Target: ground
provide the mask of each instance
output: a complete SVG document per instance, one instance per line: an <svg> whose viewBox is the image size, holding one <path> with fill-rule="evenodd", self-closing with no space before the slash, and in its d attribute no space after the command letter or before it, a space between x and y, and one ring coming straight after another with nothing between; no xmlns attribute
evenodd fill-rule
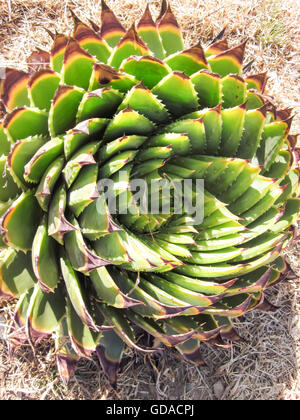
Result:
<svg viewBox="0 0 300 420"><path fill-rule="evenodd" d="M268 295L271 302L280 308L274 313L252 312L236 322L239 333L245 341L231 348L225 349L203 345L203 354L208 367L196 367L182 361L174 351L160 352L150 357L128 350L121 365L117 392L111 389L97 361L81 361L74 377L67 388L57 376L54 349L49 341L44 341L37 350L38 364L29 346L18 349L13 356L9 344L9 321L14 309L14 302L1 302L0 307L0 399L50 399L54 400L69 399L105 399L218 400L291 400L300 399L300 378L298 372L300 357L300 338L299 325L300 303L300 279L287 281L275 287ZM226 26L226 33L232 46L248 38L246 62L254 58L252 72L268 70L268 93L280 107L291 107L295 116L291 133L300 133L300 105L299 101L300 81L299 43L300 39L300 8L296 1L258 0L211 0L207 2L200 0L172 0L171 4L183 29L187 46L200 41L205 45ZM44 28L71 33L72 23L69 7L85 21L91 19L99 23L100 1L90 0L58 1L52 0L0 0L0 66L26 68L26 59L35 47L48 49L52 41ZM107 0L126 27L141 15L145 7L145 0ZM300 276L300 244L296 243L287 250L287 257L295 272ZM156 17L158 12L159 1L150 1L151 9Z"/></svg>

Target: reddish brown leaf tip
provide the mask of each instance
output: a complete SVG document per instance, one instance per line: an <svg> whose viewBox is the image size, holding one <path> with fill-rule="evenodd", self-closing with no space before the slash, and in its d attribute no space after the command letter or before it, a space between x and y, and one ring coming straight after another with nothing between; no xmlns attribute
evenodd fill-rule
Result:
<svg viewBox="0 0 300 420"><path fill-rule="evenodd" d="M54 41L54 42L51 49L51 56L53 56L62 51L67 45L69 41L69 38L62 34L55 34Z"/></svg>
<svg viewBox="0 0 300 420"><path fill-rule="evenodd" d="M218 58L225 57L233 57L242 65L244 57L247 40L233 48L227 50L222 52L217 55Z"/></svg>
<svg viewBox="0 0 300 420"><path fill-rule="evenodd" d="M84 56L88 58L93 59L93 57L84 49L83 49L75 39L71 38L69 41L67 46L66 49L64 57L64 63L67 63L68 59L73 55Z"/></svg>
<svg viewBox="0 0 300 420"><path fill-rule="evenodd" d="M62 215L60 217L60 224L59 228L57 232L59 234L64 235L70 232L77 230L77 228L72 225L65 217L66 216Z"/></svg>
<svg viewBox="0 0 300 420"><path fill-rule="evenodd" d="M57 366L59 374L64 384L67 386L75 372L77 365L78 361L76 357L74 357L62 354L57 354L56 359Z"/></svg>
<svg viewBox="0 0 300 420"><path fill-rule="evenodd" d="M85 246L86 256L86 261L85 268L87 272L89 272L101 267L113 264L111 262L99 257L93 253L86 247Z"/></svg>
<svg viewBox="0 0 300 420"><path fill-rule="evenodd" d="M223 37L227 28L227 24L212 41L210 45L210 47L214 47L218 45L216 44L223 44L227 46L228 48L228 44L226 39L223 39ZM226 49L228 49L227 47Z"/></svg>
<svg viewBox="0 0 300 420"><path fill-rule="evenodd" d="M117 375L119 368L120 363L116 361L109 360L106 355L105 349L102 345L98 345L96 348L96 353L103 370L107 376L111 386L115 389L116 389L117 385Z"/></svg>
<svg viewBox="0 0 300 420"><path fill-rule="evenodd" d="M176 18L173 12L172 11L170 4L167 4L167 7L165 12L162 17L158 19L157 24L160 26L165 25L169 25L174 26L178 28L180 28Z"/></svg>
<svg viewBox="0 0 300 420"><path fill-rule="evenodd" d="M121 39L118 44L117 47L119 47L125 43L129 41L140 46L144 49L148 51L149 50L147 45L144 42L139 36L136 29L135 24L133 24L126 33Z"/></svg>
<svg viewBox="0 0 300 420"><path fill-rule="evenodd" d="M71 8L69 8L69 10L73 19L76 25L78 23L82 23L82 22Z"/></svg>
<svg viewBox="0 0 300 420"><path fill-rule="evenodd" d="M206 65L208 64L206 58L204 51L200 42L199 43L192 47L184 51L183 54L188 54L194 56L198 61L202 62Z"/></svg>
<svg viewBox="0 0 300 420"><path fill-rule="evenodd" d="M56 74L53 70L49 69L40 69L33 74L29 80L28 85L29 88L32 87L36 80L37 80L42 76L47 74L50 75L56 75Z"/></svg>
<svg viewBox="0 0 300 420"><path fill-rule="evenodd" d="M238 333L236 329L232 327L232 328L225 330L221 331L221 333L220 333L223 340L225 340L235 342L245 342L245 338L244 340Z"/></svg>
<svg viewBox="0 0 300 420"><path fill-rule="evenodd" d="M264 294L263 293L261 300L258 305L257 305L255 309L265 312L275 312L280 308L278 307L277 307L268 301Z"/></svg>
<svg viewBox="0 0 300 420"><path fill-rule="evenodd" d="M98 34L100 32L100 28L96 23L89 19L90 20L88 20L90 24L92 29Z"/></svg>
<svg viewBox="0 0 300 420"><path fill-rule="evenodd" d="M167 0L162 0L160 12L158 17L157 20L158 21L163 17L166 12L168 8L168 4Z"/></svg>
<svg viewBox="0 0 300 420"><path fill-rule="evenodd" d="M126 33L126 31L120 22L112 11L107 5L104 0L102 0L102 6L101 19L102 23L101 28L101 36L104 37L111 32L117 31L121 32Z"/></svg>
<svg viewBox="0 0 300 420"><path fill-rule="evenodd" d="M267 72L265 72L263 73L255 74L246 76L246 80L250 80L253 81L259 85L259 89L263 94L264 92L267 81Z"/></svg>
<svg viewBox="0 0 300 420"><path fill-rule="evenodd" d="M101 63L97 63L95 64L94 65L94 71L96 75L98 82L102 85L106 85L110 83L111 81L120 79L120 76L118 72L113 68L107 65Z"/></svg>

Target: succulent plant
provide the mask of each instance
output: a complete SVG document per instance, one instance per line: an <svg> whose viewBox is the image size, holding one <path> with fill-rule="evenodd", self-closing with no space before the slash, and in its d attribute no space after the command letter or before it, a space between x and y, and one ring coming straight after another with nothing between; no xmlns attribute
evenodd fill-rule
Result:
<svg viewBox="0 0 300 420"><path fill-rule="evenodd" d="M291 119L291 109L277 110L265 93L266 73L242 75L246 42L230 48L222 33L204 49L199 44L185 50L181 31L169 5L163 0L161 14L154 23L148 5L140 22L126 31L106 4L102 2L101 28L91 21L89 26L73 14L75 25L72 37L49 32L54 41L50 53L38 49L30 56L28 72L7 68L0 86L1 100L6 113L0 124L0 230L0 296L18 298L12 337L15 346L29 341L33 346L43 338L52 336L55 340L59 372L66 381L70 378L80 357L90 358L95 351L104 370L114 385L125 345L151 354L163 345L176 348L184 359L203 365L200 342L221 346L240 338L231 320L253 309L274 310L273 306L265 297L264 291L289 275L289 268L282 256L282 251L295 234L294 225L300 212L297 138L289 134ZM133 179L142 180L147 187L156 186L156 213L146 211L130 186ZM190 207L184 204L179 212L174 210L186 195L203 216L198 222ZM138 338L143 330L155 339L150 347L143 346ZM109 196L98 185L109 179L113 186ZM109 205L113 198L118 205L114 213ZM197 180L204 180L204 189L197 189ZM191 181L189 191L181 188L187 180ZM169 186L168 195L164 188L164 181Z"/></svg>

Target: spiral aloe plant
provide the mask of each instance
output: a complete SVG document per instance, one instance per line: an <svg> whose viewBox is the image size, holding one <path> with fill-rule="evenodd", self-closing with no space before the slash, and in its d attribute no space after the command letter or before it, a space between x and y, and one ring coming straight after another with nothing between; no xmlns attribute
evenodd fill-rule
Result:
<svg viewBox="0 0 300 420"><path fill-rule="evenodd" d="M59 372L66 381L70 378L80 357L89 358L95 351L112 384L116 382L116 375L125 345L150 353L163 345L176 348L184 358L194 363L204 363L199 349L201 342L220 346L240 338L231 321L256 307L262 310L275 309L264 296L264 291L287 276L289 269L282 256L282 250L292 238L300 207L297 138L289 134L292 110L277 110L265 93L266 73L242 75L245 43L230 48L222 33L205 50L199 44L185 50L181 31L169 5L163 0L161 14L154 23L148 5L140 22L126 31L106 4L102 2L101 28L91 21L89 26L73 15L75 25L72 37L49 32L54 41L50 53L40 50L31 54L28 72L7 68L0 86L5 115L0 124L0 230L0 292L2 296L18 298L12 340L17 345L28 341L33 345L43 338L51 336L55 339ZM157 212L143 211L141 200L137 200L130 183L134 179L140 179L148 186L157 185ZM174 210L184 193L179 187L187 180L193 181L188 194L194 203L201 196L202 219L197 221L191 209L183 204L181 213ZM137 338L142 330L155 338L153 347L142 348ZM98 187L102 180L110 180L114 185L109 196ZM199 191L195 186L197 180L204 180L204 188ZM109 205L113 197L118 204L114 212ZM169 182L169 195L165 195L163 181Z"/></svg>

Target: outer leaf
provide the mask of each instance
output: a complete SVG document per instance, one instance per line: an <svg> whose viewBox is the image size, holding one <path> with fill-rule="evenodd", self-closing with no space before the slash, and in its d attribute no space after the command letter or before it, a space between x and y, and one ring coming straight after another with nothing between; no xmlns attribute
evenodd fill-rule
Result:
<svg viewBox="0 0 300 420"><path fill-rule="evenodd" d="M34 192L29 190L21 195L11 206L2 217L0 223L1 231L4 242L8 245L20 250L27 251L31 249L34 236L40 220L41 214L38 204L34 196Z"/></svg>
<svg viewBox="0 0 300 420"><path fill-rule="evenodd" d="M59 276L58 263L56 251L55 241L48 235L48 231L47 227L46 218L44 217L41 223L38 228L33 241L32 248L32 264L35 275L37 279L42 290L47 293L54 292L59 282Z"/></svg>

